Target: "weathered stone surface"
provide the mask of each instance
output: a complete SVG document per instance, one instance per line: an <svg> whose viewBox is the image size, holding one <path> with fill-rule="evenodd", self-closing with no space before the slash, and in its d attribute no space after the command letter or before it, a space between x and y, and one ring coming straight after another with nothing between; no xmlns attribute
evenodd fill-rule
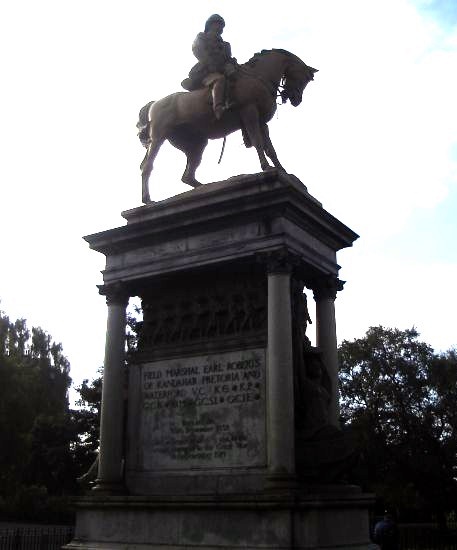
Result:
<svg viewBox="0 0 457 550"><path fill-rule="evenodd" d="M193 498L148 498L134 497L80 500L78 511L78 523L74 540L66 549L82 548L86 550L98 548L121 549L186 550L197 548L208 550L269 549L273 550L288 549L365 550L377 548L370 543L367 527L367 506L370 499L353 488L333 487L331 491L317 492L300 499L291 499L278 496L264 496L223 499L207 497Z"/></svg>
<svg viewBox="0 0 457 550"><path fill-rule="evenodd" d="M187 470L191 468L205 468L210 469L261 466L266 465L265 424L265 349L256 349L221 354L160 361L140 366L140 387L132 388L131 398L141 400L139 440L135 443L139 446L137 470Z"/></svg>
<svg viewBox="0 0 457 550"><path fill-rule="evenodd" d="M302 358L305 316L296 313L297 286L300 301L304 287L317 291L324 280L340 286L336 251L351 245L358 236L321 207L297 178L274 170L207 185L175 197L123 213L128 225L86 237L91 247L107 256L102 293L118 290L141 298L144 315L136 353L129 363L128 405L125 434L121 419L116 421L119 434L116 457L121 455L127 497L92 496L79 501L75 539L67 549L145 549L178 550L195 549L369 549L368 507L372 499L355 488L339 486L311 487L319 476L303 475L326 467L328 454L337 454L339 439L332 439L333 446L314 440L327 425L327 412L307 417L307 405L338 399L334 381L330 384ZM334 346L332 338L326 338L321 345ZM123 373L123 362L119 360L118 374Z"/></svg>
<svg viewBox="0 0 457 550"><path fill-rule="evenodd" d="M178 356L198 355L199 351L207 355L223 351L229 340L239 348L241 339L245 348L247 339L254 339L266 345L267 317L267 279L262 266L252 262L246 262L245 266L223 270L206 268L204 272L171 277L161 280L156 280L138 291L142 299L143 321L141 327L136 356L136 362L148 362L167 357Z"/></svg>
<svg viewBox="0 0 457 550"><path fill-rule="evenodd" d="M192 269L218 265L222 266L252 258L260 252L266 252L285 247L299 256L310 277L314 272L337 275L336 251L348 246L359 236L322 208L321 204L308 193L305 186L296 178L272 170L264 173L236 177L225 181L212 183L160 202L123 212L128 225L85 237L91 247L107 256L106 268L103 273L105 285L111 285L117 282L130 286L134 294L136 284L143 279L173 273L185 273Z"/></svg>

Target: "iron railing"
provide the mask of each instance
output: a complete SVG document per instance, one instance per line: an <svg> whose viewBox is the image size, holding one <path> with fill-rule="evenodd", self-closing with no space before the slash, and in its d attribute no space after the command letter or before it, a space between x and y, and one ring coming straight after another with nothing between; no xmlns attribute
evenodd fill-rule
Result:
<svg viewBox="0 0 457 550"><path fill-rule="evenodd" d="M399 524L400 543L399 550L457 550L457 531L456 526L450 525L446 530L442 530L435 524Z"/></svg>
<svg viewBox="0 0 457 550"><path fill-rule="evenodd" d="M35 527L21 526L15 527L0 527L0 550L60 550L62 546L70 542L74 535L74 526L37 526Z"/></svg>

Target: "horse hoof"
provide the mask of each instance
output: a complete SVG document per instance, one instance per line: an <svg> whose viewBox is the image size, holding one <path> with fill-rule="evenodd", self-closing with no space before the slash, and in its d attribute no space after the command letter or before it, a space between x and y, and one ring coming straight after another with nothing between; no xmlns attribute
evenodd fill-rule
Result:
<svg viewBox="0 0 457 550"><path fill-rule="evenodd" d="M189 185L194 188L198 187L202 185L199 181L193 178L189 178L183 177L181 181L186 184Z"/></svg>

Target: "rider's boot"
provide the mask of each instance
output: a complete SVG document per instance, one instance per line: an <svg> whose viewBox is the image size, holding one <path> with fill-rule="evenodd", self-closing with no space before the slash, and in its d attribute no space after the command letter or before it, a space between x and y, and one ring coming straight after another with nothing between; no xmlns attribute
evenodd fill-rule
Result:
<svg viewBox="0 0 457 550"><path fill-rule="evenodd" d="M225 77L221 77L216 80L213 85L212 90L213 111L217 120L221 119L225 109L224 103L225 87Z"/></svg>

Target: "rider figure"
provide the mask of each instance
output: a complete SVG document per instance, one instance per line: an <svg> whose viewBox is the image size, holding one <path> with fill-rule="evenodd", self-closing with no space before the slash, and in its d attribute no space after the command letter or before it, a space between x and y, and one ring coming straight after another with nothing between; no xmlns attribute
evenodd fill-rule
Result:
<svg viewBox="0 0 457 550"><path fill-rule="evenodd" d="M220 119L225 109L225 78L234 72L236 60L231 57L231 47L229 43L224 41L221 36L225 25L224 19L219 14L214 14L206 21L204 32L200 32L197 36L192 46L192 51L199 62L189 71L189 77L185 79L182 83L183 88L190 91L195 90L204 86L211 86L213 109L216 119Z"/></svg>

